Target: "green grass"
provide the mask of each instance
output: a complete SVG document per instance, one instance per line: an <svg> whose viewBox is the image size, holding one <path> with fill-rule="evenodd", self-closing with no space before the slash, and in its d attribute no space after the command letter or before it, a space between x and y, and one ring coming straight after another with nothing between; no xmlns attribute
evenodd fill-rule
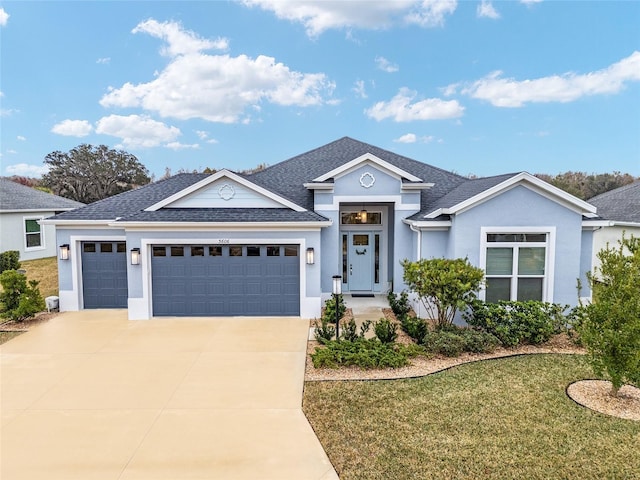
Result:
<svg viewBox="0 0 640 480"><path fill-rule="evenodd" d="M42 294L43 298L54 295L57 296L59 288L58 285L58 278L57 257L48 257L48 258L26 261L21 261L21 269L24 269L28 280L36 280L40 282L38 286Z"/></svg>
<svg viewBox="0 0 640 480"><path fill-rule="evenodd" d="M0 331L0 344L2 344L23 333L25 332L15 331Z"/></svg>
<svg viewBox="0 0 640 480"><path fill-rule="evenodd" d="M390 381L336 382L306 382L304 396L304 411L342 480L391 479L581 479L638 479L640 474L640 423L601 415L577 405L565 395L565 387L573 381L592 377L592 372L581 355L529 355L467 364L423 378Z"/></svg>

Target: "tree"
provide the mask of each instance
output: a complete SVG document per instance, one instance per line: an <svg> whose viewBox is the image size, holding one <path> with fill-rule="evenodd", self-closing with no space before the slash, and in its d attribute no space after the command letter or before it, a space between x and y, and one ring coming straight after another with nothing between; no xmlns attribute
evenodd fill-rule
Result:
<svg viewBox="0 0 640 480"><path fill-rule="evenodd" d="M452 324L457 311L467 308L477 297L477 292L482 284L484 277L484 273L482 269L472 266L467 259L436 259L423 259L413 262L405 259L402 263L404 270L403 279L409 289L415 293L431 317L437 320L438 326L446 326Z"/></svg>
<svg viewBox="0 0 640 480"><path fill-rule="evenodd" d="M43 162L49 166L49 172L43 176L42 185L51 189L55 194L81 202L88 203L103 199L148 183L150 180L147 169L141 164L135 156L126 152L113 150L104 145L95 147L86 143L72 149L68 153L57 151L48 154Z"/></svg>
<svg viewBox="0 0 640 480"><path fill-rule="evenodd" d="M577 327L580 337L588 352L590 363L596 375L607 374L612 383L611 395L616 397L621 386L626 383L632 383L640 387L640 238L622 236L617 248L609 247L600 251L597 255L601 262L600 267L587 274L587 279L592 290L593 302L583 307Z"/></svg>
<svg viewBox="0 0 640 480"><path fill-rule="evenodd" d="M583 200L587 200L597 195L634 182L637 179L627 173L623 174L617 171L612 173L592 174L588 174L584 172L575 172L569 171L553 176L546 174L536 174L535 176Z"/></svg>

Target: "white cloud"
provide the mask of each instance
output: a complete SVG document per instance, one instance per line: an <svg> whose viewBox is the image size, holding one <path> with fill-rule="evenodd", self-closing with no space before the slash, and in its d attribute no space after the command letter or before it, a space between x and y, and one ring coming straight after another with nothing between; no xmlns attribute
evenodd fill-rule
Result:
<svg viewBox="0 0 640 480"><path fill-rule="evenodd" d="M477 10L477 16L481 18L485 18L498 19L500 18L500 14L496 11L491 1L487 0L482 0L480 4L478 5Z"/></svg>
<svg viewBox="0 0 640 480"><path fill-rule="evenodd" d="M194 32L183 29L181 24L177 22L165 22L161 23L153 19L150 19L138 24L132 31L132 33L146 33L154 37L164 40L167 45L161 49L162 54L171 57L201 52L207 50L227 50L229 45L228 40L224 38L219 38L216 40L210 40L201 38Z"/></svg>
<svg viewBox="0 0 640 480"><path fill-rule="evenodd" d="M366 99L368 97L365 89L365 85L364 81L360 80L358 80L354 83L354 87L352 89L355 93L358 98Z"/></svg>
<svg viewBox="0 0 640 480"><path fill-rule="evenodd" d="M61 135L68 136L80 137L84 137L88 135L92 132L93 128L89 122L85 120L74 120L66 119L52 127L51 132Z"/></svg>
<svg viewBox="0 0 640 480"><path fill-rule="evenodd" d="M608 94L615 94L622 90L627 82L640 81L640 51L635 51L633 54L610 66L601 70L580 75L573 72L530 80L523 80L519 81L512 78L502 78L502 71L494 72L487 76L462 89L461 93L468 95L474 98L488 101L495 106L504 107L520 107L527 103L571 102L585 96Z"/></svg>
<svg viewBox="0 0 640 480"><path fill-rule="evenodd" d="M127 148L140 148L155 147L167 143L175 141L181 133L179 129L154 120L146 116L132 115L126 116L114 115L110 115L99 120L96 125L96 133L110 135L122 139L123 145Z"/></svg>
<svg viewBox="0 0 640 480"><path fill-rule="evenodd" d="M544 0L520 0L520 3L524 4L528 6L534 5L535 4L540 3Z"/></svg>
<svg viewBox="0 0 640 480"><path fill-rule="evenodd" d="M412 133L408 133L394 140L394 142L401 143L414 143L418 140L416 135Z"/></svg>
<svg viewBox="0 0 640 480"><path fill-rule="evenodd" d="M20 164L8 165L6 166L5 170L7 174L12 175L34 177L38 177L48 172L48 165L31 165L24 163L18 163Z"/></svg>
<svg viewBox="0 0 640 480"><path fill-rule="evenodd" d="M0 26L5 26L7 23L10 16L4 9L5 8L0 8Z"/></svg>
<svg viewBox="0 0 640 480"><path fill-rule="evenodd" d="M385 29L397 24L417 24L424 27L441 26L444 22L445 16L451 14L455 11L457 4L456 0L399 0L367 2L365 7L362 2L354 1L338 1L310 0L303 2L296 0L243 0L244 4L251 7L258 7L274 13L278 18L304 24L308 37L317 37L325 31L331 29L347 29L351 28L370 29Z"/></svg>
<svg viewBox="0 0 640 480"><path fill-rule="evenodd" d="M435 136L422 136L418 137L418 136L412 133L407 133L394 140L394 142L401 143L415 143L419 142L422 143L430 143L435 140Z"/></svg>
<svg viewBox="0 0 640 480"><path fill-rule="evenodd" d="M19 135L15 138L17 138L17 140L22 141L26 141L26 137L22 136L23 135Z"/></svg>
<svg viewBox="0 0 640 480"><path fill-rule="evenodd" d="M187 149L198 149L200 148L199 144L183 144L179 142L170 142L165 145L165 147L171 149L175 151Z"/></svg>
<svg viewBox="0 0 640 480"><path fill-rule="evenodd" d="M412 103L416 97L417 93L406 88L402 88L395 97L388 102L378 102L370 108L364 111L367 116L379 121L390 118L397 122L407 122L417 120L430 120L456 118L463 115L464 109L456 100L446 101L435 98L426 99Z"/></svg>
<svg viewBox="0 0 640 480"><path fill-rule="evenodd" d="M453 14L457 7L457 0L423 0L418 7L405 17L405 20L409 23L417 24L423 27L431 27L444 26L445 16Z"/></svg>
<svg viewBox="0 0 640 480"><path fill-rule="evenodd" d="M217 139L209 138L209 133L205 131L198 130L196 133L200 139L204 141L209 144L215 144L219 143Z"/></svg>
<svg viewBox="0 0 640 480"><path fill-rule="evenodd" d="M166 52L184 52L173 57L164 70L158 73L152 81L135 85L129 82L118 88L112 88L99 100L103 107L140 107L157 113L163 117L171 117L184 120L198 118L214 122L232 123L249 121L245 110L260 106L262 101L284 106L309 106L323 104L325 94L330 95L335 87L323 73L308 74L290 70L286 65L276 62L274 58L261 55L254 59L244 55L233 57L226 55L208 55L196 50L207 45L206 41L197 39L192 42L184 40L192 37L172 31L177 24L171 24L172 35L162 37L169 42ZM144 24L150 25L151 19ZM139 31L144 31L138 26Z"/></svg>
<svg viewBox="0 0 640 480"><path fill-rule="evenodd" d="M375 58L375 61L377 68L388 73L393 73L398 71L399 69L398 65L392 63L384 57L379 56Z"/></svg>
<svg viewBox="0 0 640 480"><path fill-rule="evenodd" d="M103 58L98 58L96 62L98 64L109 64L111 60L111 58L109 57L101 57Z"/></svg>

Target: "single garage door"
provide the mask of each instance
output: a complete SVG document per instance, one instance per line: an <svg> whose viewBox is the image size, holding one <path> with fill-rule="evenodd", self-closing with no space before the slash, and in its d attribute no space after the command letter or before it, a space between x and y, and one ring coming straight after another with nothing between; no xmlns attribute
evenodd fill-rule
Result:
<svg viewBox="0 0 640 480"><path fill-rule="evenodd" d="M206 245L152 245L152 273L153 315L160 316L298 316L300 311L300 262L298 245Z"/></svg>
<svg viewBox="0 0 640 480"><path fill-rule="evenodd" d="M82 276L84 308L88 309L95 308L126 308L128 296L127 275L127 265L126 246L125 242L109 242L83 242L81 246L82 250Z"/></svg>

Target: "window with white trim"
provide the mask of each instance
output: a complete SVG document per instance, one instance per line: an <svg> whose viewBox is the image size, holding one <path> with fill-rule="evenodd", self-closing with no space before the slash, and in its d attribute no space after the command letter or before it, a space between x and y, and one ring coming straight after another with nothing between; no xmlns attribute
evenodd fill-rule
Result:
<svg viewBox="0 0 640 480"><path fill-rule="evenodd" d="M530 300L547 301L546 289L548 278L547 264L549 235L545 233L535 232L531 233L486 233L485 267L486 283L485 302L497 302L501 300L525 301Z"/></svg>
<svg viewBox="0 0 640 480"><path fill-rule="evenodd" d="M44 240L43 235L42 228L38 221L44 217L25 217L23 225L24 226L25 244L25 250L34 249L40 249L44 248Z"/></svg>

